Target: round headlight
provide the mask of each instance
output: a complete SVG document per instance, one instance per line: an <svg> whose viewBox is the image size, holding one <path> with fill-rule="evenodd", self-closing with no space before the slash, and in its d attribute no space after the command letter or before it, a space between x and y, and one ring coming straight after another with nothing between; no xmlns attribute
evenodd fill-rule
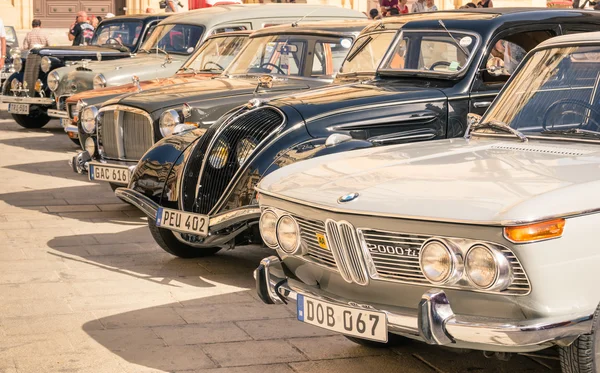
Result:
<svg viewBox="0 0 600 373"><path fill-rule="evenodd" d="M85 132L89 134L93 133L96 127L96 120L98 113L98 109L94 106L89 106L84 108L80 115L82 127Z"/></svg>
<svg viewBox="0 0 600 373"><path fill-rule="evenodd" d="M278 243L281 249L287 253L291 254L295 253L298 249L300 245L300 234L298 225L294 218L288 215L283 215L278 221L276 230Z"/></svg>
<svg viewBox="0 0 600 373"><path fill-rule="evenodd" d="M101 88L106 87L107 82L105 78L102 74L98 74L94 77L93 82L93 89L97 89Z"/></svg>
<svg viewBox="0 0 600 373"><path fill-rule="evenodd" d="M214 147L210 154L209 158L209 162L212 167L216 169L220 169L224 167L228 161L229 155L229 147L224 140L220 139Z"/></svg>
<svg viewBox="0 0 600 373"><path fill-rule="evenodd" d="M434 284L441 284L447 282L451 277L454 271L456 265L452 251L445 243L437 240L431 240L425 242L421 248L419 261L421 270L427 279Z"/></svg>
<svg viewBox="0 0 600 373"><path fill-rule="evenodd" d="M159 122L159 126L162 136L165 137L170 136L173 132L176 126L181 123L179 113L175 110L167 110L161 114Z"/></svg>
<svg viewBox="0 0 600 373"><path fill-rule="evenodd" d="M85 144L84 149L88 152L90 156L93 156L94 155L96 150L96 146L95 141L93 137L89 137L85 140Z"/></svg>
<svg viewBox="0 0 600 373"><path fill-rule="evenodd" d="M261 236L266 245L274 249L277 245L277 240L276 227L278 218L276 214L271 210L265 210L262 214L260 218L259 225Z"/></svg>
<svg viewBox="0 0 600 373"><path fill-rule="evenodd" d="M52 71L48 76L47 80L47 84L50 89L50 90L55 91L57 90L59 86L60 78L59 74L55 71Z"/></svg>
<svg viewBox="0 0 600 373"><path fill-rule="evenodd" d="M475 245L469 249L466 255L465 260L466 274L471 283L478 288L483 289L487 289L493 286L497 281L499 273L499 269L495 254L488 248L482 245Z"/></svg>
<svg viewBox="0 0 600 373"><path fill-rule="evenodd" d="M21 56L21 49L17 47L10 49L9 54L13 59L19 58L20 60Z"/></svg>
<svg viewBox="0 0 600 373"><path fill-rule="evenodd" d="M52 64L52 63L51 59L47 56L46 56L42 58L40 66L41 70L45 73L47 73L51 70Z"/></svg>
<svg viewBox="0 0 600 373"><path fill-rule="evenodd" d="M256 147L256 141L251 138L244 138L237 144L236 148L236 152L237 160L240 165L244 164L248 157L252 154Z"/></svg>
<svg viewBox="0 0 600 373"><path fill-rule="evenodd" d="M14 91L18 89L20 83L18 79L13 79L10 84L10 87L12 91Z"/></svg>
<svg viewBox="0 0 600 373"><path fill-rule="evenodd" d="M19 57L14 58L13 63L13 68L17 73L21 71L22 69L22 60L19 55Z"/></svg>

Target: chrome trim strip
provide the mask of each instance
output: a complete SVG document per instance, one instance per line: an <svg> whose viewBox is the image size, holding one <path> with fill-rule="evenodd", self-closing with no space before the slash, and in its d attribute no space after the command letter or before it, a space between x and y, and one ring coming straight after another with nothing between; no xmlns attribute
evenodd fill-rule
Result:
<svg viewBox="0 0 600 373"><path fill-rule="evenodd" d="M50 105L54 104L55 100L51 98L29 97L21 97L2 95L0 98L0 102L5 103L16 103L35 104Z"/></svg>
<svg viewBox="0 0 600 373"><path fill-rule="evenodd" d="M68 115L67 111L61 110L48 109L47 114L48 116L57 118L66 119L70 119L69 115Z"/></svg>
<svg viewBox="0 0 600 373"><path fill-rule="evenodd" d="M138 192L127 188L124 187L120 188L116 188L115 195L122 200L134 206L140 210L150 218L152 219L156 219L156 215L159 207L159 205L144 195Z"/></svg>
<svg viewBox="0 0 600 373"><path fill-rule="evenodd" d="M412 117L408 117L404 114L391 117L387 117L374 119L365 120L356 122L352 122L347 124L342 124L331 127L329 127L333 130L351 130L359 128L365 125L373 125L389 123L388 126L395 126L399 123L413 122L425 120L427 123L432 121L438 118L434 115L427 114L427 115Z"/></svg>
<svg viewBox="0 0 600 373"><path fill-rule="evenodd" d="M435 338L437 333L431 334L426 331L444 331L452 340L468 343L511 348L516 352L521 348L536 346L544 347L553 345L557 341L566 341L571 342L581 334L591 333L593 314L585 312L558 317L541 317L536 319L516 320L488 318L466 315L458 315L454 313L444 291L434 288L424 293L419 304L427 307L405 308L395 307L393 311L367 304L368 310L384 312L387 316L389 331L407 334L423 339L430 344L446 344L450 340L443 338ZM261 289L271 294L275 292L288 301L297 301L298 294L327 302L344 307L356 307L356 302L320 291L315 287L309 287L300 282L286 278L279 258L274 255L261 261L262 268L270 282L264 284L269 289ZM438 314L435 310L444 310L444 315ZM429 325L428 329L423 329L423 325ZM259 281L256 286L264 286ZM441 303L436 300L447 300ZM431 312L423 312L424 308ZM254 272L257 277L258 271Z"/></svg>

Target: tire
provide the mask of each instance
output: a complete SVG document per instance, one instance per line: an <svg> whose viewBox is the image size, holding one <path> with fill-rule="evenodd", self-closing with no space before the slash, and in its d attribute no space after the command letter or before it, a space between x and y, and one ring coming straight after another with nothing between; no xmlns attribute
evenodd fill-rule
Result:
<svg viewBox="0 0 600 373"><path fill-rule="evenodd" d="M79 147L81 147L81 144L79 138L71 138L69 137L70 140Z"/></svg>
<svg viewBox="0 0 600 373"><path fill-rule="evenodd" d="M584 334L580 336L570 345L566 347L559 347L559 353L562 373L600 373L600 335L597 331L600 326L598 318L600 313L600 305L594 314L591 334Z"/></svg>
<svg viewBox="0 0 600 373"><path fill-rule="evenodd" d="M46 112L38 108L36 111L34 106L31 107L34 108L34 114L30 113L29 115L11 114L14 120L21 126L25 128L32 129L38 129L43 127L49 122L51 118L45 114Z"/></svg>
<svg viewBox="0 0 600 373"><path fill-rule="evenodd" d="M365 339L344 335L347 339L353 342L362 346L373 348L387 348L407 343L409 339L396 334L388 333L388 342L385 343L381 342L373 341Z"/></svg>
<svg viewBox="0 0 600 373"><path fill-rule="evenodd" d="M148 226L153 237L160 247L167 252L175 256L182 258L195 258L211 256L217 253L222 248L218 247L200 248L185 244L177 239L171 231L157 227L155 221L152 219L148 219Z"/></svg>

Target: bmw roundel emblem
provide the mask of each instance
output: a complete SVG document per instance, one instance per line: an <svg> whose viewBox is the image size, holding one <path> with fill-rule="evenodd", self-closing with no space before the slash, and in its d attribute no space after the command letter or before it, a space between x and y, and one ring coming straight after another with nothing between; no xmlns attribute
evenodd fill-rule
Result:
<svg viewBox="0 0 600 373"><path fill-rule="evenodd" d="M353 192L355 193L350 193L342 196L338 198L338 203L344 203L352 201L356 199L359 195L359 193Z"/></svg>

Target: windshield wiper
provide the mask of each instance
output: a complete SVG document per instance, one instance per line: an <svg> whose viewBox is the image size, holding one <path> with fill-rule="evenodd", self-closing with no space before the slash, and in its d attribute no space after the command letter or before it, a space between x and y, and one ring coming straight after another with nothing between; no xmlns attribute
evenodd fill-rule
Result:
<svg viewBox="0 0 600 373"><path fill-rule="evenodd" d="M438 20L438 22L445 30L448 34L454 41L456 44L463 52L467 58L469 57L469 53L468 52L456 39L447 28L445 24L442 20Z"/></svg>
<svg viewBox="0 0 600 373"><path fill-rule="evenodd" d="M599 138L600 140L600 133L598 132L583 129L575 128L570 128L572 129L560 130L544 130L539 133L544 134L548 134L565 135L569 135L573 134L580 135L583 137Z"/></svg>
<svg viewBox="0 0 600 373"><path fill-rule="evenodd" d="M501 121L497 120L492 120L478 124L472 125L470 128L470 133L478 129L486 129L484 128L494 129L510 133L516 136L523 142L527 142L528 140L524 134L517 130L512 128L505 123Z"/></svg>

